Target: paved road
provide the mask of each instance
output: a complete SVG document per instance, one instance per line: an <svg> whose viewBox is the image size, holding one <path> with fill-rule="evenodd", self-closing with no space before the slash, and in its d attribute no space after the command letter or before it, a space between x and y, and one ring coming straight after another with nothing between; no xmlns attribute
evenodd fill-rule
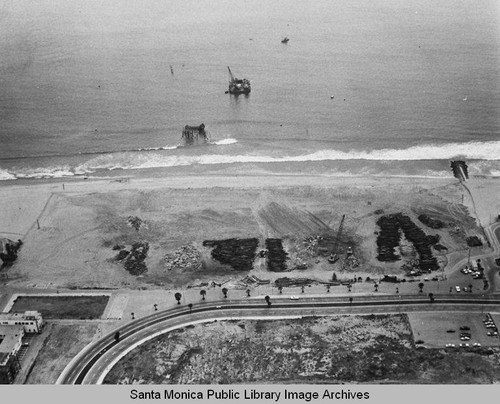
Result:
<svg viewBox="0 0 500 404"><path fill-rule="evenodd" d="M230 300L215 302L205 302L194 305L191 311L187 306L182 306L160 312L131 322L120 328L120 342L116 343L113 332L82 350L65 369L56 384L99 384L114 364L127 353L145 341L173 329L183 327L191 323L211 321L218 319L257 318L276 318L320 315L378 313L419 311L480 311L484 306L493 307L495 311L500 309L500 296L448 295L435 295L435 303L430 303L429 297L420 295L408 296L356 296L351 303L346 297L321 297L301 298L297 300L273 298L271 308L264 301Z"/></svg>

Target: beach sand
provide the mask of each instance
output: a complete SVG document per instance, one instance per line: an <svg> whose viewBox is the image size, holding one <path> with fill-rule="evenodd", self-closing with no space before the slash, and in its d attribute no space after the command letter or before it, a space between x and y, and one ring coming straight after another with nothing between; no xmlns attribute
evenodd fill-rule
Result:
<svg viewBox="0 0 500 404"><path fill-rule="evenodd" d="M294 260L308 259L299 251L301 240L326 232L336 235L342 215L346 215L343 233L344 243L352 243L355 253L361 264L356 274L377 274L398 273L401 262L381 265L376 259L376 217L382 213L404 212L414 219L420 213L436 213L445 221L457 223L467 235L481 235L481 230L468 215L479 219L486 226L500 209L499 195L500 181L494 178L474 178L466 183L470 193L454 178L310 175L297 173L237 175L198 174L194 175L123 177L92 179L3 182L1 196L0 236L23 240L24 244L16 262L8 271L9 285L22 287L55 288L182 288L211 280L223 282L242 278L249 273L213 266L213 271L170 271L163 265L165 256L184 246L191 246L203 252L203 240L258 237L262 247L265 238L272 237L282 238L290 258L288 266L293 267ZM138 241L149 243L146 274L138 276L131 275L114 258L118 252L112 248L117 245L129 246ZM307 270L278 273L267 272L265 265L257 265L251 273L268 280L290 275L328 281L334 268L323 259L310 258ZM466 244L443 232L443 241L449 248L449 253L466 250ZM143 224L138 231L128 224L128 217L139 217ZM340 271L340 275L350 278L352 274ZM433 234L432 229L426 229L428 234Z"/></svg>

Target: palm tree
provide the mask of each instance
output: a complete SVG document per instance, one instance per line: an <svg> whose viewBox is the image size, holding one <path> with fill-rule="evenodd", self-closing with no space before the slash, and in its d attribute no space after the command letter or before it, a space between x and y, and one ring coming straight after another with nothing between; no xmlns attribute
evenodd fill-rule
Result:
<svg viewBox="0 0 500 404"><path fill-rule="evenodd" d="M191 314L192 310L193 304L191 303L188 304L188 306Z"/></svg>
<svg viewBox="0 0 500 404"><path fill-rule="evenodd" d="M472 291L472 289L473 285L471 284L469 284L469 293L473 292Z"/></svg>
<svg viewBox="0 0 500 404"><path fill-rule="evenodd" d="M227 298L228 289L226 288L224 288L223 287L222 292L224 296L224 298Z"/></svg>
<svg viewBox="0 0 500 404"><path fill-rule="evenodd" d="M331 285L327 284L327 293L331 292L330 291L330 286Z"/></svg>
<svg viewBox="0 0 500 404"><path fill-rule="evenodd" d="M182 294L178 292L176 292L175 295L174 294L176 301L177 299L178 304L181 304L180 301L182 297Z"/></svg>
<svg viewBox="0 0 500 404"><path fill-rule="evenodd" d="M132 320L135 319L135 315L134 312L131 312L131 316Z"/></svg>
<svg viewBox="0 0 500 404"><path fill-rule="evenodd" d="M429 293L428 295L430 299L430 302L433 303L434 301L434 295L433 293Z"/></svg>
<svg viewBox="0 0 500 404"><path fill-rule="evenodd" d="M282 294L283 287L281 286L279 286L278 289L280 294Z"/></svg>
<svg viewBox="0 0 500 404"><path fill-rule="evenodd" d="M352 304L353 300L353 299L351 296L349 299L350 304Z"/></svg>
<svg viewBox="0 0 500 404"><path fill-rule="evenodd" d="M158 310L157 305L158 304L154 304L153 307L154 307L154 311L157 311Z"/></svg>
<svg viewBox="0 0 500 404"><path fill-rule="evenodd" d="M265 296L265 300L268 305L269 308L271 305L270 297L267 295Z"/></svg>
<svg viewBox="0 0 500 404"><path fill-rule="evenodd" d="M250 289L248 289L246 290L247 296L248 297L250 297Z"/></svg>
<svg viewBox="0 0 500 404"><path fill-rule="evenodd" d="M378 292L378 286L380 286L376 283L374 284L375 292Z"/></svg>
<svg viewBox="0 0 500 404"><path fill-rule="evenodd" d="M348 287L348 292L351 292L352 286L350 283L346 286Z"/></svg>
<svg viewBox="0 0 500 404"><path fill-rule="evenodd" d="M424 283L420 282L418 285L419 289L419 293L422 293L423 291Z"/></svg>
<svg viewBox="0 0 500 404"><path fill-rule="evenodd" d="M302 286L301 289L301 293L304 293L304 286Z"/></svg>
<svg viewBox="0 0 500 404"><path fill-rule="evenodd" d="M202 295L202 300L205 300L205 296L207 292L205 291L207 290L202 289L200 292L201 297Z"/></svg>

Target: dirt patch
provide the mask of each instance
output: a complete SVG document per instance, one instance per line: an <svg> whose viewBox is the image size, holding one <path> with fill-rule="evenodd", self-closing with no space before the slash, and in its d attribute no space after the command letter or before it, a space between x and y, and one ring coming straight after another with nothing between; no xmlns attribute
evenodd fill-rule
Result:
<svg viewBox="0 0 500 404"><path fill-rule="evenodd" d="M11 312L23 313L27 311L35 310L41 313L44 319L95 319L100 318L109 300L109 296L21 296L17 297L11 310Z"/></svg>
<svg viewBox="0 0 500 404"><path fill-rule="evenodd" d="M39 353L32 369L26 381L26 384L55 384L59 376L66 366L92 339L97 329L97 324L87 324L80 325L70 325L52 324L50 334L44 343Z"/></svg>

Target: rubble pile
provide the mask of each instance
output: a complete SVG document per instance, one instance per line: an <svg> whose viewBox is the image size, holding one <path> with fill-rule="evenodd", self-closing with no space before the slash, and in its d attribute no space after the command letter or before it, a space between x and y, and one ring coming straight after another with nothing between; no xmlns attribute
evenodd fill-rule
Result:
<svg viewBox="0 0 500 404"><path fill-rule="evenodd" d="M268 270L274 272L279 272L288 271L286 261L288 258L288 254L284 251L281 239L268 238L266 241L266 247L268 251L268 256L267 260Z"/></svg>
<svg viewBox="0 0 500 404"><path fill-rule="evenodd" d="M439 269L436 258L432 256L431 246L435 244L439 241L439 235L428 236L407 216L400 213L382 216L377 222L381 230L378 235L377 239L378 253L377 257L379 261L395 261L401 258L394 253L394 248L399 245L401 235L400 231L402 231L407 240L413 244L419 256L419 268L424 271L431 271Z"/></svg>
<svg viewBox="0 0 500 404"><path fill-rule="evenodd" d="M240 271L247 271L253 269L253 262L256 256L256 252L259 242L257 238L241 239L231 238L233 239L217 240L206 240L203 242L203 246L212 247L211 256L222 264L229 265L234 269Z"/></svg>
<svg viewBox="0 0 500 404"><path fill-rule="evenodd" d="M120 250L114 260L122 262L124 267L130 274L135 275L140 275L147 272L147 267L144 261L147 257L147 254L149 250L149 244L146 242L136 242L131 246L131 250L129 251L125 249Z"/></svg>
<svg viewBox="0 0 500 404"><path fill-rule="evenodd" d="M378 219L376 223L380 228L376 241L378 252L377 260L384 262L390 262L399 260L401 257L395 254L395 248L399 245L400 237L400 227L397 219L393 214L388 216L383 216Z"/></svg>
<svg viewBox="0 0 500 404"><path fill-rule="evenodd" d="M418 216L419 221L420 221L427 226L433 229L440 229L446 226L446 224L440 220L436 219L424 214L422 214Z"/></svg>
<svg viewBox="0 0 500 404"><path fill-rule="evenodd" d="M483 245L482 241L476 236L471 236L466 238L467 245L470 247L478 247Z"/></svg>
<svg viewBox="0 0 500 404"><path fill-rule="evenodd" d="M244 284L247 285L261 285L270 284L270 282L272 281L268 280L261 279L253 275L249 275L241 279L239 282Z"/></svg>
<svg viewBox="0 0 500 404"><path fill-rule="evenodd" d="M143 220L140 218L136 216L129 216L127 220L128 225L132 227L137 231L139 231L141 227L146 226Z"/></svg>
<svg viewBox="0 0 500 404"><path fill-rule="evenodd" d="M190 245L185 245L187 246L183 246L171 253L166 254L162 259L161 263L164 268L169 271L173 270L196 271L200 270L202 267L202 263L201 254L195 247Z"/></svg>
<svg viewBox="0 0 500 404"><path fill-rule="evenodd" d="M311 256L315 256L317 254L318 248L320 241L324 238L321 236L312 236L305 238L303 241L303 246L306 253Z"/></svg>
<svg viewBox="0 0 500 404"><path fill-rule="evenodd" d="M0 242L0 259L3 264L1 266L13 263L17 259L18 255L18 251L21 247L23 243L20 239L16 242L12 241L8 239L2 239Z"/></svg>
<svg viewBox="0 0 500 404"><path fill-rule="evenodd" d="M311 285L317 283L315 280L306 278L294 278L282 277L284 278L280 278L276 279L274 283L276 287L295 287L306 286Z"/></svg>
<svg viewBox="0 0 500 404"><path fill-rule="evenodd" d="M358 267L360 263L358 259L353 255L350 255L344 260L342 266L342 270L347 271L354 269Z"/></svg>

